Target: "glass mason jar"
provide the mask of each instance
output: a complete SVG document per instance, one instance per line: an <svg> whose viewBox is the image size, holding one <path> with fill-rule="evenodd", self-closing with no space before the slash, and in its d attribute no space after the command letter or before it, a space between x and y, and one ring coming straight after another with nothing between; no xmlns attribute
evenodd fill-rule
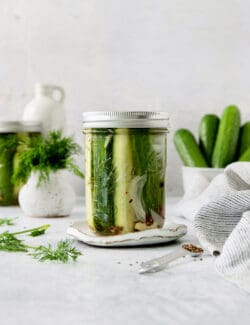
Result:
<svg viewBox="0 0 250 325"><path fill-rule="evenodd" d="M96 233L104 235L115 235L155 228L160 228L164 225L165 211L167 150L168 116L162 112L87 112L82 115L85 138L85 178L86 214L88 226Z"/></svg>
<svg viewBox="0 0 250 325"><path fill-rule="evenodd" d="M12 182L12 178L15 168L17 168L20 153L23 151L28 141L32 138L37 136L41 134L42 129L42 125L37 122L30 122L8 121L1 121L0 124L0 206L4 206L17 205L18 200L17 199L20 186L16 187Z"/></svg>

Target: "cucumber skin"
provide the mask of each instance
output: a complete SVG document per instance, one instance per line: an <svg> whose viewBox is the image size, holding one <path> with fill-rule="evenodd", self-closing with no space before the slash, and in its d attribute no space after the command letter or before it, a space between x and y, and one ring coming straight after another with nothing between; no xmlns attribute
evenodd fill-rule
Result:
<svg viewBox="0 0 250 325"><path fill-rule="evenodd" d="M131 134L132 140L132 146L134 161L135 174L139 176L147 175L147 179L143 189L143 195L142 193L145 208L146 216L146 223L151 221L151 210L152 210L161 215L164 214L164 199L163 192L161 186L161 182L160 171L158 165L157 156L153 148L152 143L152 137L155 136L150 134L150 129L145 129L134 129Z"/></svg>
<svg viewBox="0 0 250 325"><path fill-rule="evenodd" d="M20 155L24 152L23 151L27 149L27 146L31 139L34 139L42 136L40 132L28 132L30 133L24 132L18 132L17 135L19 142L16 148L16 150L15 154L13 158L13 172L15 175L15 172L18 167L20 159ZM14 195L17 203L18 201L18 196L21 189L24 184L20 184L18 185L14 184Z"/></svg>
<svg viewBox="0 0 250 325"><path fill-rule="evenodd" d="M16 199L14 195L14 187L12 183L11 184L11 180L13 173L13 168L12 163L13 155L9 154L10 153L4 154L2 153L0 156L0 163L1 167L0 176L0 206L5 206L16 205L17 203Z"/></svg>
<svg viewBox="0 0 250 325"><path fill-rule="evenodd" d="M239 143L239 157L241 157L245 152L247 150L250 148L250 121L248 122L247 122L243 125L242 126L240 130Z"/></svg>
<svg viewBox="0 0 250 325"><path fill-rule="evenodd" d="M238 161L245 161L250 162L250 148L248 148L240 157Z"/></svg>
<svg viewBox="0 0 250 325"><path fill-rule="evenodd" d="M154 134L150 134L151 129L92 129L90 130L85 130L85 148L87 149L85 159L86 202L87 206L87 219L89 227L95 232L104 235L115 235L134 231L135 213L133 206L131 204L132 197L130 193L131 182L134 176L147 175L147 180L143 188L142 199L145 210L146 223L153 223L153 219L151 215L151 210L164 217L164 184L161 178L162 169L161 165L165 163L165 159L160 162L152 142Z"/></svg>
<svg viewBox="0 0 250 325"><path fill-rule="evenodd" d="M114 206L113 202L114 178L114 172L112 160L112 150L113 140L111 139L107 146L107 137L112 135L108 133L108 130L104 129L99 130L97 129L93 132L92 130L91 141L91 179L92 201L92 213L94 229L97 232L105 235L112 234L112 228L115 226L114 221Z"/></svg>
<svg viewBox="0 0 250 325"><path fill-rule="evenodd" d="M133 162L131 140L129 129L116 129L113 142L113 165L115 170L116 182L114 193L114 216L115 226L119 233L128 233L134 231L134 219L135 215L132 207L130 201L131 199L129 191L130 183L132 179L133 167Z"/></svg>
<svg viewBox="0 0 250 325"><path fill-rule="evenodd" d="M176 149L178 152L185 166L194 167L208 167L208 165L193 135L189 130L185 129L180 129L175 132L174 137L174 142Z"/></svg>
<svg viewBox="0 0 250 325"><path fill-rule="evenodd" d="M15 153L16 147L12 148L10 148L1 150L0 155L0 206L4 206L17 205L17 199L14 194L14 186L11 181L13 173L13 158ZM0 143L3 147L6 140L5 139L10 136L8 135L2 134L0 138Z"/></svg>
<svg viewBox="0 0 250 325"><path fill-rule="evenodd" d="M92 139L91 134L89 131L85 132L85 188L86 208L86 217L88 225L91 229L95 231L92 212L92 176L91 169L92 171L91 165L92 167L91 160L91 149Z"/></svg>
<svg viewBox="0 0 250 325"><path fill-rule="evenodd" d="M216 140L213 154L212 159L212 167L217 168L223 168L232 162L235 158L236 154L240 128L240 112L237 106L230 106L226 107L222 115L217 136Z"/></svg>
<svg viewBox="0 0 250 325"><path fill-rule="evenodd" d="M219 117L213 114L206 114L208 115L204 115L200 122L199 131L199 144L201 151L209 166L211 167L211 163L214 146L216 138L220 120Z"/></svg>

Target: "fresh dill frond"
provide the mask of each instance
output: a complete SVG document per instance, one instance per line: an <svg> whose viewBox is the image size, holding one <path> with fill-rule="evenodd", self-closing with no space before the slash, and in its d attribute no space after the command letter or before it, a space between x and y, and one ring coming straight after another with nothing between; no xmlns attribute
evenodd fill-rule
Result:
<svg viewBox="0 0 250 325"><path fill-rule="evenodd" d="M19 240L14 234L7 232L5 232L0 234L0 251L22 252L26 252L28 251L28 247L24 244L22 240Z"/></svg>
<svg viewBox="0 0 250 325"><path fill-rule="evenodd" d="M15 224L14 221L16 218L15 219L11 218L0 218L0 226L6 225L7 226L13 226Z"/></svg>
<svg viewBox="0 0 250 325"><path fill-rule="evenodd" d="M27 229L13 233L11 234L17 235L24 234L28 233L29 235L34 237L37 236L44 234L46 231L50 226L49 224L46 224L35 228L29 229Z"/></svg>
<svg viewBox="0 0 250 325"><path fill-rule="evenodd" d="M24 150L19 154L19 162L12 179L14 184L21 184L25 183L32 172L39 172L39 185L41 182L49 180L50 173L63 169L67 169L70 170L78 176L83 177L83 175L78 167L73 160L73 156L80 153L81 150L79 145L75 143L72 137L62 137L62 131L51 131L47 138L36 137L29 142Z"/></svg>
<svg viewBox="0 0 250 325"><path fill-rule="evenodd" d="M19 235L28 233L32 236L36 236L44 234L46 230L51 226L49 225L44 225L34 228L30 229L26 229L24 230L12 233L6 232L0 233L0 250L4 251L21 252L27 252L29 248L33 248L24 243L23 241L18 239L15 235Z"/></svg>
<svg viewBox="0 0 250 325"><path fill-rule="evenodd" d="M33 237L39 236L45 234L46 230L45 228L41 229L38 229L31 231L29 235Z"/></svg>
<svg viewBox="0 0 250 325"><path fill-rule="evenodd" d="M77 176L80 176L78 177L84 178L84 174L83 174L75 163L73 159L69 158L67 164L67 169L71 171Z"/></svg>
<svg viewBox="0 0 250 325"><path fill-rule="evenodd" d="M3 137L4 135L4 141L1 141L0 144L0 152L8 151L9 152L13 152L15 151L17 146L19 142L19 140L17 134L13 133L14 134L9 133L11 134L1 135Z"/></svg>
<svg viewBox="0 0 250 325"><path fill-rule="evenodd" d="M53 249L50 243L46 246L40 246L36 248L34 248L34 252L30 253L29 255L33 256L33 257L41 262L43 262L47 260L55 261L59 261L65 263L66 263L71 259L75 262L79 256L83 254L79 251L72 245L72 241L67 239L58 242L56 247L57 248Z"/></svg>
<svg viewBox="0 0 250 325"><path fill-rule="evenodd" d="M14 233L4 232L0 234L0 251L19 252L28 252L30 256L31 256L41 262L48 260L53 261L58 261L66 264L70 260L76 261L79 256L82 255L80 251L76 249L73 245L73 241L68 239L59 241L54 249L50 243L46 246L33 246L26 244L21 240L16 237L16 235L28 234L33 237L38 236L44 234L50 225L42 225L42 226L30 229L27 229L20 231Z"/></svg>

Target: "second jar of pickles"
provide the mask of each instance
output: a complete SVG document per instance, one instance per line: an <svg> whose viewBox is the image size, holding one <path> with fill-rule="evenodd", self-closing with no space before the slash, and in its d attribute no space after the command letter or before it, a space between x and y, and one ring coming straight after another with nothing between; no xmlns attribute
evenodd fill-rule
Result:
<svg viewBox="0 0 250 325"><path fill-rule="evenodd" d="M15 186L13 183L12 178L15 169L18 164L19 155L25 148L26 143L33 137L41 136L42 124L37 122L6 121L0 121L0 206L6 206L17 205L18 201L18 193L20 188Z"/></svg>

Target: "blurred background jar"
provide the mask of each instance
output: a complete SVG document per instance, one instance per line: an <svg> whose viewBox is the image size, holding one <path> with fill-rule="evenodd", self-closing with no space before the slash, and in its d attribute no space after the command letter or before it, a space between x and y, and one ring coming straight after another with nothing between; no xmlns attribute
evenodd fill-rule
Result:
<svg viewBox="0 0 250 325"><path fill-rule="evenodd" d="M41 135L42 129L42 124L39 122L5 121L1 121L0 124L0 206L9 206L18 204L18 194L21 186L16 187L13 183L12 177L16 167L17 167L20 153L24 150L27 143L29 141L33 138Z"/></svg>

